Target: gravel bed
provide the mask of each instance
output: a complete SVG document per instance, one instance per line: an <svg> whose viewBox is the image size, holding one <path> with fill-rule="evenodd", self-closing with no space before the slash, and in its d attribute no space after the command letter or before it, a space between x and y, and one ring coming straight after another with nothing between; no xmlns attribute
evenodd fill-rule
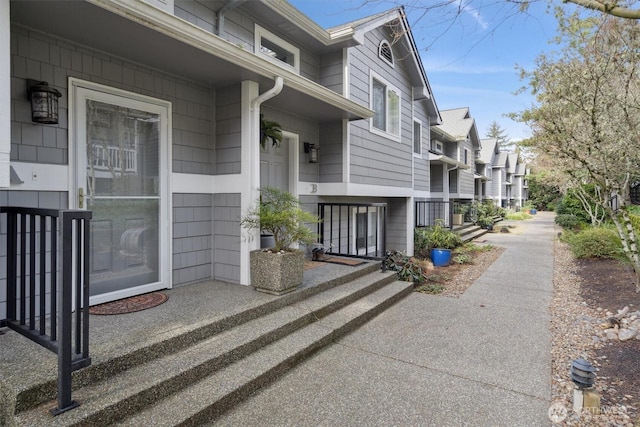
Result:
<svg viewBox="0 0 640 427"><path fill-rule="evenodd" d="M557 421L552 425L569 426L609 426L638 427L640 423L634 424L631 416L636 412L637 408L629 408L623 404L626 397L620 396L620 402L607 402L607 406L601 404L601 414L594 414L584 410L577 412L573 411L573 395L575 386L568 376L572 360L584 358L597 367L598 363L594 352L602 343L598 337L601 333L600 326L603 316L597 309L590 308L580 295L580 279L575 273L577 267L567 245L556 239L555 250L554 283L554 293L550 309L552 318L550 327L552 335L552 403L550 413ZM596 377L595 388L601 397L607 390L610 394L613 385L608 383L608 378Z"/></svg>

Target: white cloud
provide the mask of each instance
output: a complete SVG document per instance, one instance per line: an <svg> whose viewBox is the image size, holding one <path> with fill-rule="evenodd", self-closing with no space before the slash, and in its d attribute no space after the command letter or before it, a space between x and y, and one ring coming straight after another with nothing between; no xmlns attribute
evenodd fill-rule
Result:
<svg viewBox="0 0 640 427"><path fill-rule="evenodd" d="M515 73L515 65L511 67L498 64L490 64L460 65L453 62L439 61L430 60L424 62L427 73L447 73L470 74L486 74L509 73Z"/></svg>
<svg viewBox="0 0 640 427"><path fill-rule="evenodd" d="M469 16L484 30L489 29L489 23L483 18L478 9L474 8L468 1L464 0L458 0L457 2L449 3L463 13Z"/></svg>

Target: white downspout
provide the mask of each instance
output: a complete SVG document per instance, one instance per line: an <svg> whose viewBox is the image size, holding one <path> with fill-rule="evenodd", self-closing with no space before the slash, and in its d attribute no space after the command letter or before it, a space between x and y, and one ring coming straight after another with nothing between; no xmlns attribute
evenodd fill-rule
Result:
<svg viewBox="0 0 640 427"><path fill-rule="evenodd" d="M239 6L247 0L232 0L227 3L219 10L218 15L217 35L224 38L225 22L226 14L230 11L234 9Z"/></svg>
<svg viewBox="0 0 640 427"><path fill-rule="evenodd" d="M10 30L10 2L4 0L0 2L0 58L2 58L0 69L0 188L10 188L10 162L11 140L11 73L10 69L11 65Z"/></svg>
<svg viewBox="0 0 640 427"><path fill-rule="evenodd" d="M260 107L262 103L278 95L282 90L284 83L283 77L276 75L274 86L269 90L257 96L249 101L249 114L250 123L248 124L250 137L248 142L243 142L243 151L248 154L242 156L242 176L247 177L248 179L247 185L243 186L245 190L242 196L242 203L241 207L243 214L254 207L259 196L260 178ZM260 235L259 230L246 230L249 238L241 240L240 284L250 285L249 253L253 250L259 249L260 239ZM251 82L257 88L257 83Z"/></svg>

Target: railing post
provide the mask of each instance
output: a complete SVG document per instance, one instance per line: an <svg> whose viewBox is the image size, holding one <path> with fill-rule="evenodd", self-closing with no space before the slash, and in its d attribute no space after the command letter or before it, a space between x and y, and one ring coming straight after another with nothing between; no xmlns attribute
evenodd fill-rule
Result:
<svg viewBox="0 0 640 427"><path fill-rule="evenodd" d="M62 274L61 293L59 302L60 306L60 318L58 336L59 341L58 354L58 407L51 411L55 415L65 412L78 406L79 404L71 399L72 383L72 309L72 293L73 271L72 254L73 256L73 221L71 216L68 212L62 211L60 217L61 221L62 241ZM76 308L80 310L81 306Z"/></svg>

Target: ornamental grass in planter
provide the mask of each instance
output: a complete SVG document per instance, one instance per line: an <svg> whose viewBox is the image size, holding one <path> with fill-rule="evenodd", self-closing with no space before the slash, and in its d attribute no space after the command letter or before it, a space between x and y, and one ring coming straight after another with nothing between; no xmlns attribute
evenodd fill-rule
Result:
<svg viewBox="0 0 640 427"><path fill-rule="evenodd" d="M274 247L252 251L250 255L250 264L251 284L257 290L278 295L293 291L298 286L302 283L304 268L304 251L290 248L295 243L308 245L314 242L318 236L306 225L320 222L318 217L301 209L299 200L290 193L271 187L263 187L260 191L260 197L258 206L248 212L240 221L242 227L249 229L258 229L263 233L273 234Z"/></svg>

